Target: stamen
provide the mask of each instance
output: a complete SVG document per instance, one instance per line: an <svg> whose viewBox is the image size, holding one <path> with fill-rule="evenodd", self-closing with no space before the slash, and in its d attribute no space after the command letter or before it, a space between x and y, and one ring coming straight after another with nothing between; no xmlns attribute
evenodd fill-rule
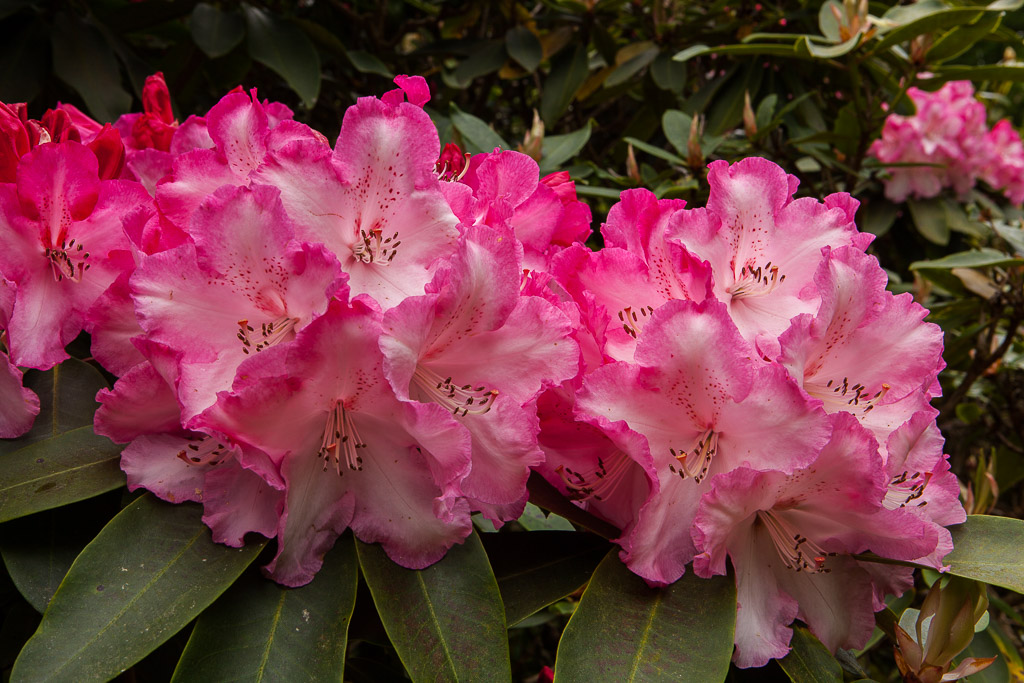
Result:
<svg viewBox="0 0 1024 683"><path fill-rule="evenodd" d="M872 394L864 384L856 383L851 386L847 377L843 377L841 381L831 378L824 386L819 382L811 381L805 382L804 388L810 395L823 401L826 405L826 411L831 413L840 410L851 412L860 411L865 414L871 411L884 397L891 388L888 383L882 383L881 388Z"/></svg>
<svg viewBox="0 0 1024 683"><path fill-rule="evenodd" d="M773 266L770 260L762 266L756 266L749 259L746 264L741 267L739 275L735 279L734 283L725 290L735 299L754 296L762 296L768 294L784 281L786 276L779 273L779 266Z"/></svg>
<svg viewBox="0 0 1024 683"><path fill-rule="evenodd" d="M709 428L704 433L698 440L694 448L688 452L682 449L678 450L670 448L670 454L679 462L679 470L674 466L670 465L669 470L678 474L683 480L690 476L698 484L707 476L712 460L717 453L718 439L718 434Z"/></svg>
<svg viewBox="0 0 1024 683"><path fill-rule="evenodd" d="M60 282L66 279L76 282L80 282L85 271L91 267L88 261L90 254L83 251L83 244L73 239L68 243L62 242L59 248L45 248L44 256L50 263L51 271L56 282Z"/></svg>
<svg viewBox="0 0 1024 683"><path fill-rule="evenodd" d="M343 454L346 467L352 471L361 471L363 461L358 451L365 448L367 444L362 440L353 421L351 412L346 409L343 401L339 399L334 404L328 414L320 448L317 456L324 459L323 471L327 471L328 466L333 456L337 474L343 477L342 460Z"/></svg>
<svg viewBox="0 0 1024 683"><path fill-rule="evenodd" d="M458 385L454 383L452 377L442 378L435 371L418 364L413 375L413 383L422 393L427 401L435 402L449 410L457 417L464 417L470 414L479 415L486 414L491 408L498 395L498 390L470 384Z"/></svg>
<svg viewBox="0 0 1024 683"><path fill-rule="evenodd" d="M654 308L650 306L642 306L635 310L630 306L628 306L618 312L618 318L622 325L625 332L636 339L641 330L646 319L654 312Z"/></svg>
<svg viewBox="0 0 1024 683"><path fill-rule="evenodd" d="M831 569L825 566L827 558L837 556L836 552L826 552L816 543L798 532L789 524L772 510L765 511L757 511L757 518L763 523L785 566L798 572L819 573L830 573Z"/></svg>
<svg viewBox="0 0 1024 683"><path fill-rule="evenodd" d="M219 442L210 435L199 435L188 438L189 444L177 454L178 458L190 465L215 466L220 464L227 456L229 451L224 444Z"/></svg>
<svg viewBox="0 0 1024 683"><path fill-rule="evenodd" d="M560 464L556 470L568 489L568 497L573 500L586 500L592 498L598 502L608 498L624 479L624 475L629 471L630 458L620 451L613 456L613 460L610 470L602 458L598 457L598 466L585 475Z"/></svg>
<svg viewBox="0 0 1024 683"><path fill-rule="evenodd" d="M259 352L285 340L292 331L300 319L287 316L280 316L276 320L266 323L262 323L259 330L253 327L246 318L237 322L239 329L236 336L242 344L242 352L248 355L252 351ZM254 346L252 336L259 340Z"/></svg>
<svg viewBox="0 0 1024 683"><path fill-rule="evenodd" d="M883 501L883 506L887 509L903 508L909 506L918 507L926 505L928 501L920 500L932 476L930 472L917 472L911 473L905 471L891 479Z"/></svg>
<svg viewBox="0 0 1024 683"><path fill-rule="evenodd" d="M389 237L384 237L381 228L375 227L368 232L360 228L358 239L353 247L353 254L356 259L364 263L375 263L381 265L388 265L395 257L401 242L397 231Z"/></svg>

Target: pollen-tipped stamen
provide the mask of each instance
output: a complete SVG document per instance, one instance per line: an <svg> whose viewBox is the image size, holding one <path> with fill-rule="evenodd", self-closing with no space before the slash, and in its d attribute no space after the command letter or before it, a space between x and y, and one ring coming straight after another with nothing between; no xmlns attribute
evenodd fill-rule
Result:
<svg viewBox="0 0 1024 683"><path fill-rule="evenodd" d="M342 456L349 471L361 471L363 467L363 460L358 451L365 448L367 444L361 439L352 417L351 411L347 410L343 401L339 399L334 404L328 413L318 457L324 458L323 471L327 471L329 464L333 458L337 474L343 477Z"/></svg>
<svg viewBox="0 0 1024 683"><path fill-rule="evenodd" d="M678 469L672 465L668 466L671 472L679 474L682 479L693 478L698 485L707 475L718 448L718 434L709 428L704 433L691 451L670 448L670 454L675 458L679 465Z"/></svg>
<svg viewBox="0 0 1024 683"><path fill-rule="evenodd" d="M177 457L188 464L198 466L213 466L218 465L227 457L229 450L225 445L209 435L197 435L187 438L189 442L186 447L178 452Z"/></svg>
<svg viewBox="0 0 1024 683"><path fill-rule="evenodd" d="M73 239L69 242L62 241L59 248L48 248L44 249L44 255L50 263L51 271L56 282L60 282L66 279L76 282L81 281L83 275L90 267L88 260L90 256L89 252L85 251L83 244Z"/></svg>
<svg viewBox="0 0 1024 683"><path fill-rule="evenodd" d="M819 573L830 573L831 569L826 566L827 558L837 556L836 552L827 552L819 545L798 532L787 522L772 510L757 511L757 516L767 530L769 535L785 566L798 572Z"/></svg>
<svg viewBox="0 0 1024 683"><path fill-rule="evenodd" d="M258 330L246 319L238 321L238 331L236 335L242 345L242 351L247 355L254 351L259 352L287 339L300 319L287 316L281 316L269 323L262 323Z"/></svg>
<svg viewBox="0 0 1024 683"><path fill-rule="evenodd" d="M367 264L374 263L380 265L389 265L396 255L401 242L398 231L389 237L384 237L381 228L376 227L368 231L360 229L358 238L353 248L353 256L361 262Z"/></svg>
<svg viewBox="0 0 1024 683"><path fill-rule="evenodd" d="M650 306L641 306L634 310L632 306L628 306L618 312L618 318L625 332L635 339L637 338L642 328L644 321L654 312L654 308Z"/></svg>
<svg viewBox="0 0 1024 683"><path fill-rule="evenodd" d="M479 415L486 414L491 408L498 395L498 390L470 384L456 384L451 376L444 378L434 371L418 364L413 375L413 382L426 400L440 405L450 411L457 417L464 417L470 414Z"/></svg>
<svg viewBox="0 0 1024 683"><path fill-rule="evenodd" d="M586 474L573 470L566 466L560 465L556 468L556 472L562 479L568 491L569 497L574 500L583 500L592 499L599 501L608 498L624 479L624 475L629 471L630 458L623 453L619 452L614 455L610 468L603 459L598 456L598 466Z"/></svg>
<svg viewBox="0 0 1024 683"><path fill-rule="evenodd" d="M904 471L890 480L882 505L887 509L903 508L908 506L917 507L926 505L927 501L921 499L932 476L931 472L912 472Z"/></svg>
<svg viewBox="0 0 1024 683"><path fill-rule="evenodd" d="M739 274L732 285L726 289L733 299L755 296L762 296L770 293L785 280L785 275L781 274L778 266L773 266L770 260L762 266L756 266L749 262L742 267Z"/></svg>

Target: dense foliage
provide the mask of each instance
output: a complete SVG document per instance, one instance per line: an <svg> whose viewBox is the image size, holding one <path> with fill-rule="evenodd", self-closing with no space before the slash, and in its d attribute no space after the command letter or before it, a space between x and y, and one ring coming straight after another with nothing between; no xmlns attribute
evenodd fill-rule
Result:
<svg viewBox="0 0 1024 683"><path fill-rule="evenodd" d="M1021 124L1024 13L1014 0L982 5L925 0L907 5L830 0L789 5L745 2L406 2L202 3L174 0L51 3L14 0L0 6L0 102L25 102L31 119L63 100L104 123L141 107L147 75L164 72L177 122L207 111L239 83L295 110L295 118L335 141L345 112L359 97L387 92L395 74L422 74L431 87L428 112L442 139L474 154L512 148L535 158L541 174L567 170L593 211L592 249L603 245L599 228L624 189L650 188L659 199L684 199L691 208L709 204L708 163L761 156L800 178L797 198L847 192L860 202L855 224L877 237L868 249L885 268L891 293L910 293L945 334L940 396L933 401L969 521L954 529L949 574L917 570L913 587L877 614L877 630L863 650L829 653L809 630L796 627L792 654L767 666L793 680L935 680L966 657L999 657L970 680L1019 680L1023 589L1021 482L1024 478L1024 220L1020 205L1024 155L1014 129ZM126 492L120 448L92 431L96 395L116 378L96 363L85 334L67 346L72 358L47 371L28 370L24 382L40 397L41 411L28 435L0 442L0 549L4 562L1 668L18 680L76 678L151 680L241 677L257 679L338 678L356 681L400 679L531 680L554 662L559 680L607 679L762 680L766 670L729 668L735 607L732 577L703 580L689 572L668 588L650 589L619 562L610 542L618 532L535 476L525 514L497 532L477 514L474 533L440 562L418 572L395 565L380 548L342 536L311 584L288 590L262 578L257 568L274 558L274 544L251 534L240 551L213 544L195 504L170 505ZM913 157L905 149L946 140L945 156ZM934 109L939 124L910 124ZM966 113L947 125L956 101Z"/></svg>

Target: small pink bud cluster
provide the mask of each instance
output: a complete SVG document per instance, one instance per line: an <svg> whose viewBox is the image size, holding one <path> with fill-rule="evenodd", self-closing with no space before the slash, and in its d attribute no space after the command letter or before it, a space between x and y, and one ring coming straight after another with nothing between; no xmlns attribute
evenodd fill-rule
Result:
<svg viewBox="0 0 1024 683"><path fill-rule="evenodd" d="M981 179L994 189L1001 191L1016 205L1024 201L1024 146L1019 135L1008 120L1001 120L991 129L987 127L985 106L975 98L972 84L968 80L947 83L933 93L912 87L906 92L916 106L916 114L909 116L890 114L885 121L881 138L873 143L869 153L884 164L902 164L885 168L891 177L885 182L885 195L894 202L901 202L909 197L928 198L936 196L945 188L952 188L962 198Z"/></svg>

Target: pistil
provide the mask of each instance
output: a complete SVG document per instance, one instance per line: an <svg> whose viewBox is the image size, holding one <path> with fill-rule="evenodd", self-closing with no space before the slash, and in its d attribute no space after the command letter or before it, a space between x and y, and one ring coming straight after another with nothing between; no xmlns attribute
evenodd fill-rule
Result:
<svg viewBox="0 0 1024 683"><path fill-rule="evenodd" d="M718 434L709 427L698 440L692 450L688 451L682 449L678 450L670 448L670 454L678 461L679 469L672 465L668 466L671 472L679 474L682 479L693 478L698 485L708 474L712 461L717 453L718 443Z"/></svg>

